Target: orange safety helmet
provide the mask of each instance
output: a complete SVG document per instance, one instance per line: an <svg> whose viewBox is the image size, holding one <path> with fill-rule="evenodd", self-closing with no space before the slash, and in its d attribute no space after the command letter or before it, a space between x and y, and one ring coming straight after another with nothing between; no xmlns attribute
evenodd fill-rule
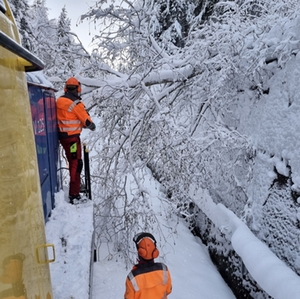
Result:
<svg viewBox="0 0 300 299"><path fill-rule="evenodd" d="M143 233L138 233L133 239L134 243L135 242L138 253L139 256L145 260L151 260L156 258L159 256L159 252L156 246L156 241L153 235L149 233L145 232L141 232Z"/></svg>
<svg viewBox="0 0 300 299"><path fill-rule="evenodd" d="M68 89L73 89L77 88L77 92L80 93L81 93L82 89L81 88L81 84L76 78L72 77L71 77L66 81L65 85L64 90L66 93Z"/></svg>

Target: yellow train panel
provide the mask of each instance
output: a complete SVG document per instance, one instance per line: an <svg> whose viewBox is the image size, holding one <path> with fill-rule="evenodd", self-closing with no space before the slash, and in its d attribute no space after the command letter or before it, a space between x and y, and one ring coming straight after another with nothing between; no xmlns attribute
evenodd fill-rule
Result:
<svg viewBox="0 0 300 299"><path fill-rule="evenodd" d="M25 72L25 67L32 65L21 55L15 54L6 48L2 43L0 47L0 91L1 95L0 104L1 115L0 120L0 252L0 264L2 268L0 274L0 298L52 299L52 291L48 259L42 204L34 137L28 95ZM18 32L6 0L3 0L7 13L0 12L0 31L19 44Z"/></svg>

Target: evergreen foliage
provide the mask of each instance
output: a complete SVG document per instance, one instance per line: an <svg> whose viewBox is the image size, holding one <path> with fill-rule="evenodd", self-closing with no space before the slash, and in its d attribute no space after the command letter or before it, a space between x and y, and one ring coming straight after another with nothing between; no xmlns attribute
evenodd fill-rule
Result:
<svg viewBox="0 0 300 299"><path fill-rule="evenodd" d="M32 52L45 63L45 74L53 83L55 88L60 89L63 87L65 80L69 77L74 75L84 69L90 64L90 54L84 48L77 36L71 29L71 21L68 17L64 6L58 18L49 20L48 15L48 10L45 0L34 0L32 5L28 5L28 0L11 0L10 4L16 21L18 25L22 43L24 47Z"/></svg>
<svg viewBox="0 0 300 299"><path fill-rule="evenodd" d="M16 21L19 26L19 30L22 43L22 44L27 50L32 51L33 51L34 46L33 45L33 37L32 28L30 24L29 7L27 0L10 0L10 4L14 17Z"/></svg>

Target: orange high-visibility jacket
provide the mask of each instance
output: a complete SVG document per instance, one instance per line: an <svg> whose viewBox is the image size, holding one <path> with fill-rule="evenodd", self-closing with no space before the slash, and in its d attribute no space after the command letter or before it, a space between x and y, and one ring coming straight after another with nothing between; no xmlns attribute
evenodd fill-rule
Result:
<svg viewBox="0 0 300 299"><path fill-rule="evenodd" d="M70 93L66 93L66 94L58 99L56 103L57 115L59 134L60 137L65 137L77 135L80 135L82 128L86 127L87 125L86 121L88 120L91 124L92 121L82 102Z"/></svg>
<svg viewBox="0 0 300 299"><path fill-rule="evenodd" d="M128 275L126 279L126 290L124 296L125 299L167 299L167 295L171 294L172 288L172 283L170 273L166 265L162 263L156 263L152 262L152 263L139 264L133 267L132 271Z"/></svg>

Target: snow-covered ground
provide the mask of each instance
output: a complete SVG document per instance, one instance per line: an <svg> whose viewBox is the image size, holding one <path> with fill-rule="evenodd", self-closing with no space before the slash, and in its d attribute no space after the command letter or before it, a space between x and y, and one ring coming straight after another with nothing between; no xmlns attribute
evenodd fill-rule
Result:
<svg viewBox="0 0 300 299"><path fill-rule="evenodd" d="M46 232L47 242L55 245L56 261L50 265L50 269L53 291L53 297L57 299L74 298L88 298L89 286L91 248L91 244L93 232L93 203L90 201L84 204L78 205L70 205L67 201L63 190L56 194L56 206L49 220L46 224Z"/></svg>
<svg viewBox="0 0 300 299"><path fill-rule="evenodd" d="M180 222L177 227L177 234L170 238L170 242L164 247L163 252L165 252L165 259L158 258L157 261L162 261L166 263L171 273L173 285L172 293L167 297L175 299L189 298L190 299L198 299L200 298L213 299L219 298L228 299L236 298L223 280L212 263L206 248L199 240L191 234L183 222ZM100 261L94 265L93 299L107 298L105 299L123 298L125 289L125 279L129 271L121 260L114 259L110 260L108 255L103 246L100 256Z"/></svg>
<svg viewBox="0 0 300 299"><path fill-rule="evenodd" d="M93 205L91 201L78 205L70 205L67 201L64 192L60 191L56 196L56 206L50 219L46 226L47 242L54 243L56 250L56 261L50 266L54 296L57 299L71 298L76 299L89 299L90 260L93 253L91 247L93 232ZM167 237L167 242L158 245L160 256L157 260L165 262L170 270L173 283L173 291L168 298L179 299L184 298L188 295L188 299L199 299L199 297L207 299L231 299L235 297L222 278L211 261L207 249L198 238L193 236L186 226L184 220L176 218L170 220L158 212L157 217L163 232L167 233L167 228L171 225L176 228L176 234ZM240 256L251 275L267 293L275 299L298 299L300 292L300 278L270 251L266 245L261 242L255 237L244 223L223 205L214 203L205 191L201 194L197 194L195 201L212 221L231 239L233 247ZM93 270L92 299L104 298L109 299L122 298L125 290L125 278L129 271L121 257L107 253L109 248L113 250L112 244L103 244L98 254L99 260L93 264ZM160 207L163 203L155 182L149 177L146 183L151 195L152 206L154 210L161 211Z"/></svg>
<svg viewBox="0 0 300 299"><path fill-rule="evenodd" d="M54 298L59 299L71 298L76 299L89 299L89 269L91 254L91 245L93 225L93 202L73 206L68 203L62 190L56 196L56 206L46 226L47 242L55 244L56 254L56 261L50 265ZM236 298L221 277L211 261L207 250L200 240L191 234L182 220L177 226L177 234L168 238L168 244L157 244L161 254L157 261L163 260L170 269L173 283L173 291L168 298L179 299L184 298L188 295L188 299L199 299L199 296L208 299L231 299ZM103 298L108 299L123 298L125 289L125 280L129 271L122 259L110 256L106 248L112 244L105 244L100 248L99 261L94 263L92 295L93 299Z"/></svg>

